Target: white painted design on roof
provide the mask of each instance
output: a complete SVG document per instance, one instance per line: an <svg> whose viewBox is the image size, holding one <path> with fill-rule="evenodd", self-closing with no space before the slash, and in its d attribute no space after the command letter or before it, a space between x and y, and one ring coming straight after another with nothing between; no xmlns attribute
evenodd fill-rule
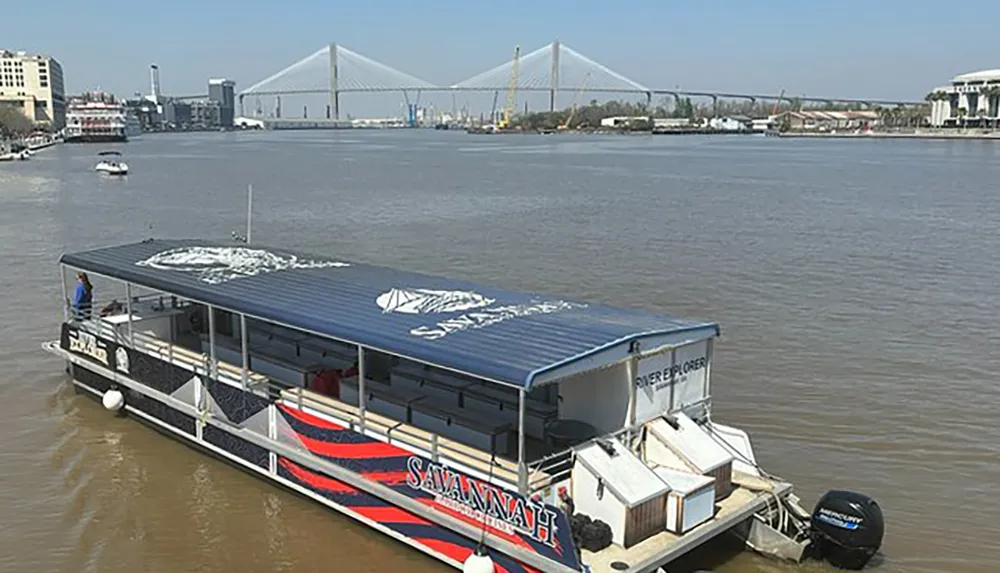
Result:
<svg viewBox="0 0 1000 573"><path fill-rule="evenodd" d="M444 318L434 323L418 326L409 331L411 335L430 340L436 340L454 332L481 328L516 318L555 313L569 310L588 308L586 304L558 300L550 301L534 301L526 303L494 305L496 300L471 291L448 291L407 288L394 288L378 296L375 302L385 312L422 315L450 313L459 315Z"/></svg>
<svg viewBox="0 0 1000 573"><path fill-rule="evenodd" d="M135 264L140 266L163 270L192 273L196 274L201 281L210 284L220 284L234 279L243 278L285 270L348 267L348 263L335 261L305 260L294 255L277 253L246 247L202 247L194 246L171 249L156 254Z"/></svg>
<svg viewBox="0 0 1000 573"><path fill-rule="evenodd" d="M449 313L485 307L493 303L495 299L489 298L472 291L453 291L422 289L402 289L394 288L377 297L376 302L385 312L392 312L410 314Z"/></svg>

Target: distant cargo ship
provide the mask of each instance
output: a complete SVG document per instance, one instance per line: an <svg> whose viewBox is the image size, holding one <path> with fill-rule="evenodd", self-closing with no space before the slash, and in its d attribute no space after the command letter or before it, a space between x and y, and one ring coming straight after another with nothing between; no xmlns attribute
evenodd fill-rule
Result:
<svg viewBox="0 0 1000 573"><path fill-rule="evenodd" d="M127 110L124 104L116 100L112 95L102 92L91 92L71 100L67 107L65 135L65 141L82 143L101 142L123 142L138 136L142 132L138 118Z"/></svg>

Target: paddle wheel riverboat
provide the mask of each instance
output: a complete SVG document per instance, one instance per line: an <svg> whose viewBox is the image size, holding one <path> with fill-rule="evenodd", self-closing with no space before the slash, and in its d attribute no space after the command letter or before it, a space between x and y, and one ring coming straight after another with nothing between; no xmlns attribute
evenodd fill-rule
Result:
<svg viewBox="0 0 1000 573"><path fill-rule="evenodd" d="M732 530L754 548L798 561L811 554L848 568L862 567L880 547L883 524L878 504L861 494L829 492L810 514L800 508L789 484L759 469L746 432L713 421L710 406L711 369L718 325L523 293L284 250L208 241L151 240L62 256L64 295L68 268L89 273L102 297L90 310L74 307L67 296L60 339L42 346L67 361L76 387L115 411L306 496L455 567L470 571L653 571L713 537ZM105 294L121 287L118 300Z"/></svg>

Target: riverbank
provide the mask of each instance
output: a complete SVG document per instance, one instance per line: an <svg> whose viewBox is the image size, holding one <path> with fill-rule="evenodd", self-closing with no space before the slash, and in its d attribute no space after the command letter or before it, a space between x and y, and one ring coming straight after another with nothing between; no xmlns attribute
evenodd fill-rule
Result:
<svg viewBox="0 0 1000 573"><path fill-rule="evenodd" d="M1000 131L994 130L916 130L903 132L878 131L858 132L787 132L777 134L785 138L829 138L852 139L863 138L894 139L981 140L1000 140Z"/></svg>
<svg viewBox="0 0 1000 573"><path fill-rule="evenodd" d="M25 160L38 151L39 151L63 142L61 138L54 136L36 136L15 140L0 140L0 161L4 161Z"/></svg>

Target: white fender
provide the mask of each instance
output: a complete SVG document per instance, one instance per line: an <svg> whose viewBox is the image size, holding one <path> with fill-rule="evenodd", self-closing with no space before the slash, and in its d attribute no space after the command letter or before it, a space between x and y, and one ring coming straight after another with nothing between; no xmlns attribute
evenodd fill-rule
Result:
<svg viewBox="0 0 1000 573"><path fill-rule="evenodd" d="M125 405L125 398L122 392L116 389L110 389L103 394L102 403L105 408L110 411L115 412L119 411Z"/></svg>
<svg viewBox="0 0 1000 573"><path fill-rule="evenodd" d="M482 549L477 549L464 561L462 569L463 573L493 573L496 569L493 561Z"/></svg>

